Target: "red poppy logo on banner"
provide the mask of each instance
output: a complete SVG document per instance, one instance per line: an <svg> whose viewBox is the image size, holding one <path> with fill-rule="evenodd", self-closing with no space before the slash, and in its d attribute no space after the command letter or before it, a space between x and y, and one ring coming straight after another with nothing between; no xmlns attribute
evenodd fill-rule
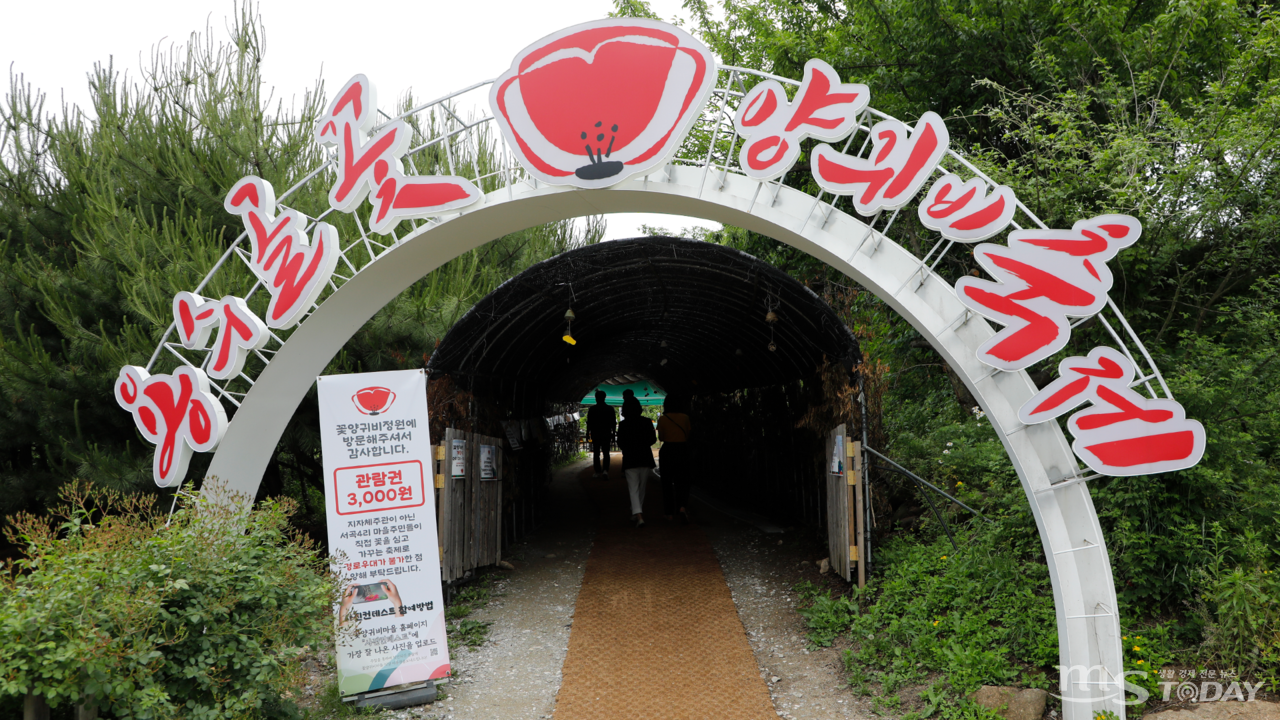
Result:
<svg viewBox="0 0 1280 720"><path fill-rule="evenodd" d="M352 396L352 400L359 412L366 415L375 416L385 412L389 409L396 399L396 394L388 388L375 386L361 389Z"/></svg>
<svg viewBox="0 0 1280 720"><path fill-rule="evenodd" d="M614 18L577 25L545 37L517 55L510 68L493 83L489 101L502 132L528 172L548 184L601 189L661 166L676 149L704 105L715 80L715 61L709 50L682 29L648 19Z"/></svg>

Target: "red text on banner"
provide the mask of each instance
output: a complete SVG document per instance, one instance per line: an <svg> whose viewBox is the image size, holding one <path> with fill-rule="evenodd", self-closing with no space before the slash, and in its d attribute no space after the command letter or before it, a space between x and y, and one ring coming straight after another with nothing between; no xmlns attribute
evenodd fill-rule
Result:
<svg viewBox="0 0 1280 720"><path fill-rule="evenodd" d="M426 502L426 490L422 462L416 460L403 462L335 468L333 476L337 514L342 515L378 512L421 506Z"/></svg>

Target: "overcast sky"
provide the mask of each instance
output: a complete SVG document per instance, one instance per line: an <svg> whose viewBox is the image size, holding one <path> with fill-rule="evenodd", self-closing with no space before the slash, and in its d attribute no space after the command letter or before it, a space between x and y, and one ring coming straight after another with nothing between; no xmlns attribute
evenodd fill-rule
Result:
<svg viewBox="0 0 1280 720"><path fill-rule="evenodd" d="M364 73L378 86L381 106L389 108L394 98L411 89L417 98L432 99L501 74L519 50L549 33L574 24L604 17L613 6L609 0L475 0L456 2L433 0L342 3L325 0L263 0L257 7L266 28L264 79L287 104L323 77L330 93L356 73ZM115 68L137 78L140 68L150 67L152 48L186 43L191 33L210 27L215 40L223 41L238 5L232 0L114 0L107 2L44 0L40 2L7 3L4 22L0 23L0 58L11 71L48 95L47 109L57 109L62 99L85 107L88 103L87 74L95 63L114 59ZM609 216L607 238L635 236L641 223L677 230L694 225L718 227L714 222L669 216L629 214ZM653 0L652 7L665 20L684 16L679 0Z"/></svg>

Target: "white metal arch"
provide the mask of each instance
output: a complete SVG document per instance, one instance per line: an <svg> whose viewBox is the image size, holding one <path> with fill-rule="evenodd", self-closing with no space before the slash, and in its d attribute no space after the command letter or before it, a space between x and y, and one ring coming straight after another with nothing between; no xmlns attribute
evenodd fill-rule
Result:
<svg viewBox="0 0 1280 720"><path fill-rule="evenodd" d="M898 214L872 218L870 225L838 209L830 197L814 197L775 182L762 183L735 172L737 138L732 123L734 106L756 78L769 77L794 87L796 81L723 65L712 98L677 158L660 170L604 190L579 190L538 184L508 159L486 174L462 152L495 137L482 135L491 116L462 120L449 104L470 93L487 93L488 81L410 110L401 116L437 131L411 153L443 144L451 173L468 176L487 192L483 201L443 220L420 223L404 237L361 236L343 240L342 261L329 288L298 327L256 352L260 364L227 382L213 382L213 391L237 410L208 472L228 483L228 490L253 496L288 421L314 381L352 335L380 309L422 276L452 259L503 235L549 222L603 213L648 212L694 216L746 228L789 244L847 274L892 306L923 335L964 381L993 424L1014 465L1038 525L1050 572L1056 608L1065 717L1069 720L1090 720L1102 709L1126 716L1117 682L1123 675L1119 617L1110 562L1086 481L1097 476L1082 472L1058 423L1025 426L1018 420L1018 410L1037 390L1025 371L1003 372L980 363L973 352L996 331L960 303L953 288L930 270L952 246L941 241L921 258L884 235ZM1102 315L1098 316L1120 348L1142 369L1140 380L1152 397L1170 396L1159 371L1114 304L1108 304L1119 331ZM172 325L146 366L151 371L161 358L199 367L210 357L170 341ZM198 292L238 258L247 263L240 238L194 291ZM283 203L301 186L327 180L326 163L280 196ZM870 109L851 142L884 114ZM957 154L947 159L982 174ZM1044 225L1022 205L1019 210L1032 224ZM262 285L255 281L243 295L250 298Z"/></svg>
<svg viewBox="0 0 1280 720"><path fill-rule="evenodd" d="M451 259L490 240L538 224L598 213L647 212L683 214L747 228L795 246L855 279L900 312L929 341L965 381L995 427L1016 468L1041 532L1055 595L1061 660L1063 666L1103 667L1118 675L1121 655L1119 624L1110 564L1092 502L1065 437L1056 422L1024 427L1017 418L1018 408L1037 391L1026 372L993 372L975 358L973 351L996 332L983 320L968 313L948 284L933 273L920 280L921 260L861 221L837 211L823 223L809 195L781 186L774 202L757 190L759 183L737 175L706 177L701 168L668 166L669 178L631 181L609 190L585 191L524 185L491 195L486 203L445 222L419 229L332 294L289 339L253 384L214 458L209 473L229 482L229 489L252 496L294 410L331 359L368 319L422 276ZM1079 718L1092 717L1093 703L1066 703L1068 719L1079 706ZM1104 696L1111 692L1088 686L1075 689L1077 697ZM1123 710L1115 703L1106 703L1115 713Z"/></svg>

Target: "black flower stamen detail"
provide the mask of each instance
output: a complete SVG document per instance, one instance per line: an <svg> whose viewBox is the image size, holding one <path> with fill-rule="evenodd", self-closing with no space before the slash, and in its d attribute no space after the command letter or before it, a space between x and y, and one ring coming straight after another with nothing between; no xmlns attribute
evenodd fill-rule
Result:
<svg viewBox="0 0 1280 720"><path fill-rule="evenodd" d="M589 142L584 146L587 152L589 163L577 169L574 174L583 179L596 180L615 176L623 170L624 163L617 161L605 161L605 158L610 157L617 135L612 135L606 148L593 147ZM605 135L603 131L596 134L597 143L603 143ZM603 121L597 121L593 127L600 128L605 127ZM618 124L612 124L610 131L616 133L618 129ZM580 134L582 139L587 140L589 132L585 131Z"/></svg>

